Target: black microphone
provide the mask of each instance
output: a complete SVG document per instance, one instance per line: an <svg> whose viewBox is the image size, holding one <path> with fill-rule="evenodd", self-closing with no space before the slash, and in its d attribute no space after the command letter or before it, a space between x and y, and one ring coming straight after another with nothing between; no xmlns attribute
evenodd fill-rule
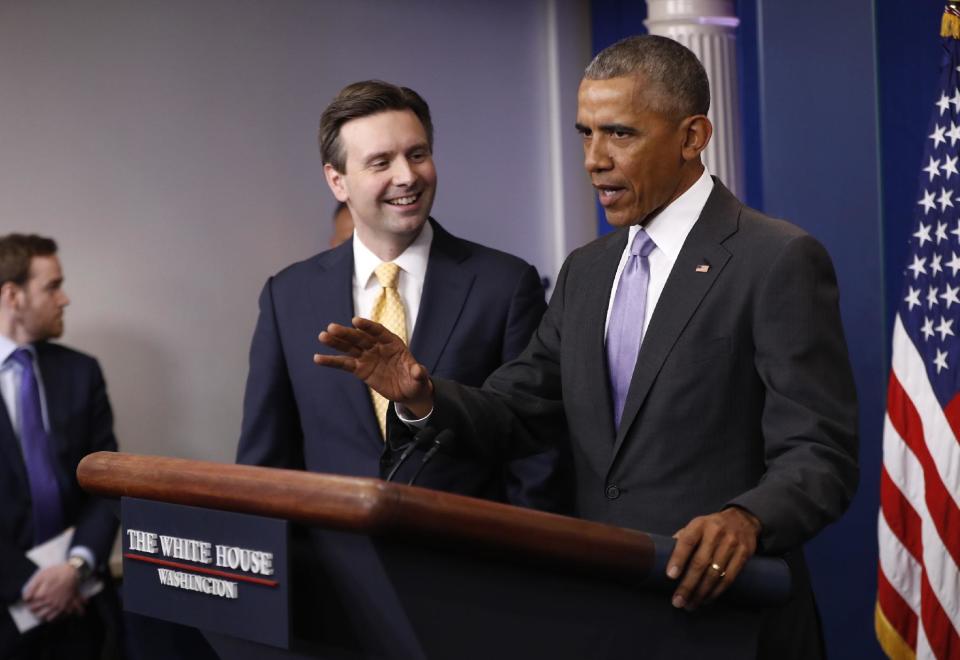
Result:
<svg viewBox="0 0 960 660"><path fill-rule="evenodd" d="M390 482L402 466L408 459L416 449L433 442L438 433L436 429L428 427L420 431L408 445L401 454L397 462L388 474L385 480Z"/></svg>
<svg viewBox="0 0 960 660"><path fill-rule="evenodd" d="M449 440L454 437L453 431L449 429L443 429L437 436L431 448L426 453L423 458L419 467L409 481L407 485L413 485L424 468L445 443L449 443Z"/></svg>

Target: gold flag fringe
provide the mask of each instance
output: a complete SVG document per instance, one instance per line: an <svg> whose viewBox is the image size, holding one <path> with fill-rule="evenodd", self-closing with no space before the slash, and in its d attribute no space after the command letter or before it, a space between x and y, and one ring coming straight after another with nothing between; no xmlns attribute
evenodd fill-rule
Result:
<svg viewBox="0 0 960 660"><path fill-rule="evenodd" d="M943 14L941 26L941 36L947 38L960 39L960 2L949 2L946 6Z"/></svg>

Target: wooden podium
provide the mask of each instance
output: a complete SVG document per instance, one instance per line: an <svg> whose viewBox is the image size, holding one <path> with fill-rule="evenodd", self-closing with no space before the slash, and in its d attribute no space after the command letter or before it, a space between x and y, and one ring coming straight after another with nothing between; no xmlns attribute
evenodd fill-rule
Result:
<svg viewBox="0 0 960 660"><path fill-rule="evenodd" d="M440 492L370 479L178 459L103 452L86 457L77 469L81 486L90 492L109 498L131 498L260 516L294 522L290 573L290 648L278 648L209 630L203 632L221 658L401 658L405 659L618 658L754 657L757 631L765 609L789 594L789 571L781 560L754 560L731 591L736 593L692 614L670 607L670 587L663 575L670 542L642 532Z"/></svg>

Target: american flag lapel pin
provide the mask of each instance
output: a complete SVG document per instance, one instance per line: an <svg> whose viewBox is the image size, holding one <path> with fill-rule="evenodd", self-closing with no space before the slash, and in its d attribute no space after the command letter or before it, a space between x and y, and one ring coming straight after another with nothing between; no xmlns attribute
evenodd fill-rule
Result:
<svg viewBox="0 0 960 660"><path fill-rule="evenodd" d="M706 263L698 265L695 269L695 272L700 273L706 273L710 270L710 265Z"/></svg>

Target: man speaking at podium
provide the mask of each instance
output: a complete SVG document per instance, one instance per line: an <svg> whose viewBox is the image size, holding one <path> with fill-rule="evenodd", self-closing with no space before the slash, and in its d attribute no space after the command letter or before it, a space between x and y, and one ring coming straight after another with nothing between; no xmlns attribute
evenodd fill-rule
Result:
<svg viewBox="0 0 960 660"><path fill-rule="evenodd" d="M602 51L587 68L578 93L577 127L583 142L585 167L610 223L621 229L574 251L564 263L546 315L523 354L495 372L479 390L434 377L381 325L357 318L352 328L332 324L319 340L343 354L317 353L316 363L350 372L393 401L406 424L453 429L457 443L483 455L514 455L569 438L575 467L577 513L586 518L677 538L666 572L677 584L671 605L691 611L721 595L753 553L785 555L794 575L795 592L786 605L766 613L760 625L758 658L820 658L823 654L819 623L800 546L844 512L858 480L855 391L839 314L837 281L825 248L800 228L748 209L704 169L700 155L712 136L707 76L696 56L680 44L658 36L628 38ZM391 418L391 433L408 430ZM703 639L704 657L709 657L710 640Z"/></svg>
<svg viewBox="0 0 960 660"><path fill-rule="evenodd" d="M378 319L403 339L418 360L445 377L479 386L501 363L517 356L527 343L546 307L542 285L534 267L514 256L454 237L429 216L436 192L437 176L433 158L433 128L428 105L415 91L380 81L363 81L346 86L326 108L320 121L320 146L326 180L338 201L345 203L355 224L353 237L337 247L289 267L269 279L261 292L259 316L250 351L250 366L237 459L241 463L366 477L386 476L397 449L385 445L386 400L346 374L317 370L311 362L318 332L332 320L346 322L355 314ZM542 509L564 509L562 484L557 483L558 451L547 448L544 453L505 463L444 454L435 456L418 479L418 485ZM403 468L417 469L425 452L419 450Z"/></svg>

